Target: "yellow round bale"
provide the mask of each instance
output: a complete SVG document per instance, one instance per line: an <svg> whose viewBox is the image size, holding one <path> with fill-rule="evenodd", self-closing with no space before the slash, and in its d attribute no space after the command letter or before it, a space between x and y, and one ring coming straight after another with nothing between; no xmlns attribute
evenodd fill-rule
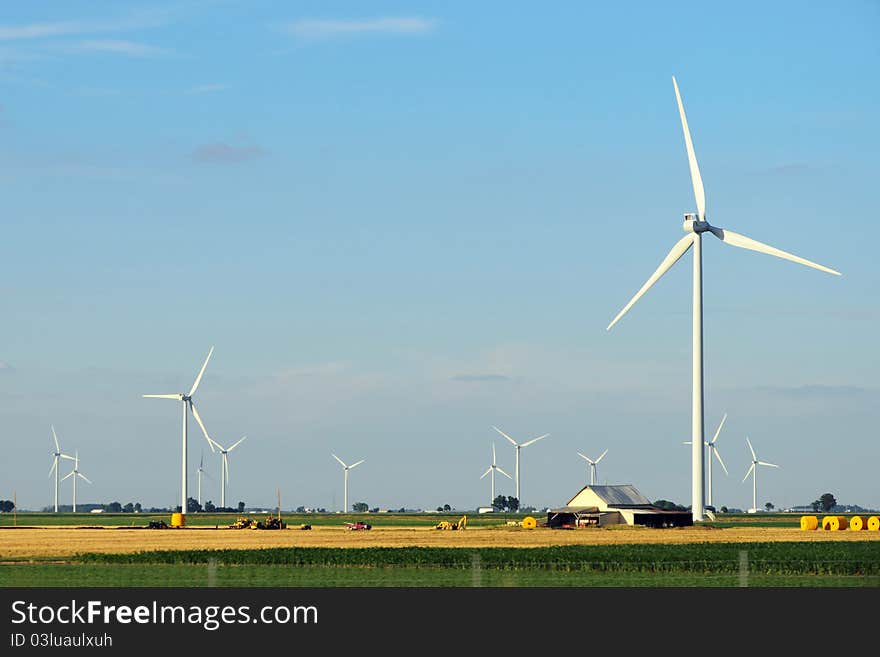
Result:
<svg viewBox="0 0 880 657"><path fill-rule="evenodd" d="M870 531L880 531L880 517L876 516L870 516L867 521L867 529Z"/></svg>
<svg viewBox="0 0 880 657"><path fill-rule="evenodd" d="M860 531L868 528L867 527L865 520L859 516L853 516L849 521L849 529L855 531Z"/></svg>
<svg viewBox="0 0 880 657"><path fill-rule="evenodd" d="M800 520L800 528L805 531L816 530L818 527L818 518L815 516L802 516Z"/></svg>
<svg viewBox="0 0 880 657"><path fill-rule="evenodd" d="M834 531L846 530L848 525L847 518L843 516L824 516L822 523L823 530Z"/></svg>
<svg viewBox="0 0 880 657"><path fill-rule="evenodd" d="M537 524L536 519L531 516L527 516L522 520L522 524L521 526L525 529L532 529L536 528Z"/></svg>

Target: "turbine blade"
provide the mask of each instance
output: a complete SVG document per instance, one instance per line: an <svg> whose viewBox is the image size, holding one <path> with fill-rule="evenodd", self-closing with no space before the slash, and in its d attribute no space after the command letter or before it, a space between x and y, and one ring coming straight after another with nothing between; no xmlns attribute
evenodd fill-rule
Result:
<svg viewBox="0 0 880 657"><path fill-rule="evenodd" d="M60 448L58 439L53 425L50 425L51 427L52 432L55 445L56 449L56 452L60 452Z"/></svg>
<svg viewBox="0 0 880 657"><path fill-rule="evenodd" d="M705 193L693 145L685 112L676 79L673 75L673 83L682 125L687 152L690 171L695 197L695 199L700 220L705 220Z"/></svg>
<svg viewBox="0 0 880 657"><path fill-rule="evenodd" d="M339 458L339 457L334 454L330 453L333 457L335 459L345 468L349 467Z"/></svg>
<svg viewBox="0 0 880 657"><path fill-rule="evenodd" d="M170 399L174 399L179 401L182 398L180 394L145 394L141 397L148 398L155 398Z"/></svg>
<svg viewBox="0 0 880 657"><path fill-rule="evenodd" d="M214 347L212 346L196 379L190 391L187 396L192 396L195 392L199 385L208 363L210 359L214 349Z"/></svg>
<svg viewBox="0 0 880 657"><path fill-rule="evenodd" d="M538 441L549 436L550 435L549 433L537 437L530 440L522 444L521 447L525 447L537 442Z"/></svg>
<svg viewBox="0 0 880 657"><path fill-rule="evenodd" d="M753 461L756 461L757 459L755 452L751 443L748 437L746 437L747 442L753 458Z"/></svg>
<svg viewBox="0 0 880 657"><path fill-rule="evenodd" d="M244 436L240 439L230 447L226 452L230 452L247 438Z"/></svg>
<svg viewBox="0 0 880 657"><path fill-rule="evenodd" d="M722 459L721 460L720 454L717 449L718 448L713 447L713 451L715 456L721 465L724 470L726 475L729 476L729 473Z"/></svg>
<svg viewBox="0 0 880 657"><path fill-rule="evenodd" d="M777 468L781 467L780 466L766 462L760 461L758 461L758 464L761 465Z"/></svg>
<svg viewBox="0 0 880 657"><path fill-rule="evenodd" d="M482 479L492 471L492 467L489 467L480 477L480 479Z"/></svg>
<svg viewBox="0 0 880 657"><path fill-rule="evenodd" d="M87 483L92 484L92 483L86 476L81 473L77 472L77 476L78 476L87 482Z"/></svg>
<svg viewBox="0 0 880 657"><path fill-rule="evenodd" d="M360 460L350 466L349 465L349 470L350 470L365 462L365 459L361 459L363 460Z"/></svg>
<svg viewBox="0 0 880 657"><path fill-rule="evenodd" d="M576 453L582 458L589 462L592 462L590 458L579 452Z"/></svg>
<svg viewBox="0 0 880 657"><path fill-rule="evenodd" d="M74 474L74 472L72 471L66 475L63 477L62 477L61 481L63 481L65 480Z"/></svg>
<svg viewBox="0 0 880 657"><path fill-rule="evenodd" d="M683 441L683 443L681 444L687 445L691 445L692 443L692 441Z"/></svg>
<svg viewBox="0 0 880 657"><path fill-rule="evenodd" d="M512 479L511 475L510 475L503 470L499 467L496 467L496 470L502 474L510 479Z"/></svg>
<svg viewBox="0 0 880 657"><path fill-rule="evenodd" d="M725 413L720 423L710 444L714 445L718 438L722 428L725 422L727 417L727 413Z"/></svg>
<svg viewBox="0 0 880 657"><path fill-rule="evenodd" d="M519 445L512 438L502 431L493 425L493 429L503 436L508 440L515 446Z"/></svg>
<svg viewBox="0 0 880 657"><path fill-rule="evenodd" d="M685 254L692 244L695 237L695 233L689 233L679 240L673 247L655 271L636 294L622 310L617 315L605 330L610 330L647 291Z"/></svg>
<svg viewBox="0 0 880 657"><path fill-rule="evenodd" d="M755 463L752 463L750 467L747 471L742 481L743 482L745 482L749 475L750 474L751 474L755 467Z"/></svg>
<svg viewBox="0 0 880 657"><path fill-rule="evenodd" d="M75 457L73 457L69 455L64 454L60 454L59 457L62 458L69 460L76 460Z"/></svg>
<svg viewBox="0 0 880 657"><path fill-rule="evenodd" d="M609 451L606 449L602 454L601 456L596 459L595 463L598 464L607 453Z"/></svg>
<svg viewBox="0 0 880 657"><path fill-rule="evenodd" d="M218 449L222 452L224 448L216 441L206 435L206 437L212 450L212 452L215 452L214 447Z"/></svg>
<svg viewBox="0 0 880 657"><path fill-rule="evenodd" d="M190 410L191 410L193 415L201 429L211 448L212 452L214 452L214 448L205 426L198 412L196 407L190 398L188 402Z"/></svg>
<svg viewBox="0 0 880 657"><path fill-rule="evenodd" d="M492 452L493 458L492 463L493 467L496 463L496 451L494 441L492 444Z"/></svg>
<svg viewBox="0 0 880 657"><path fill-rule="evenodd" d="M713 234L726 244L774 256L794 262L835 275L840 276L840 272L768 245L729 230L718 228L713 226L709 228Z"/></svg>
<svg viewBox="0 0 880 657"><path fill-rule="evenodd" d="M47 477L51 477L52 474L57 466L58 460L57 458L53 458L52 466L50 468Z"/></svg>

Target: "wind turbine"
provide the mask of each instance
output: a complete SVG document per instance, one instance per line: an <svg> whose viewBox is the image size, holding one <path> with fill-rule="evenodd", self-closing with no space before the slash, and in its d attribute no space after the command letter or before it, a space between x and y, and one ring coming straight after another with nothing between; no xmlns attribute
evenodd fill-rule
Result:
<svg viewBox="0 0 880 657"><path fill-rule="evenodd" d="M692 514L695 522L704 520L704 483L703 472L704 422L703 409L704 395L703 370L702 282L702 235L708 231L726 244L771 255L840 276L837 271L754 240L738 233L710 225L706 219L706 202L704 189L684 109L676 80L673 75L673 81L685 142L697 208L697 213L685 213L683 227L686 235L677 242L655 271L636 294L607 327L609 331L633 305L693 246L694 250L693 264L692 373Z"/></svg>
<svg viewBox="0 0 880 657"><path fill-rule="evenodd" d="M519 502L522 503L520 495L520 449L528 446L550 435L551 434L544 434L523 443L518 443L505 433L496 427L491 427L513 444L515 448L515 477L516 497Z"/></svg>
<svg viewBox="0 0 880 657"><path fill-rule="evenodd" d="M607 453L607 448L597 459L593 460L578 451L577 454L588 462L590 470L590 484L595 486L596 470L597 465Z"/></svg>
<svg viewBox="0 0 880 657"><path fill-rule="evenodd" d="M758 460L752 445L747 436L746 440L752 455L752 461L749 469L746 473L742 481L744 482L748 478L749 474L753 474L753 510L757 512L757 506L756 502L757 496L757 466L761 465L775 468L779 468L780 466Z"/></svg>
<svg viewBox="0 0 880 657"><path fill-rule="evenodd" d="M492 463L486 471L481 475L480 479L482 479L491 473L491 490L490 505L495 501L495 472L497 471L510 479L512 479L510 475L496 465L496 454L495 445L493 441L492 446L492 453L493 459Z"/></svg>
<svg viewBox="0 0 880 657"><path fill-rule="evenodd" d="M181 512L185 514L187 507L187 432L188 418L187 409L189 408L199 425L213 452L214 448L199 414L192 399L198 387L214 349L212 346L188 394L179 393L173 394L146 394L142 397L149 398L172 399L182 402L182 474L181 497Z"/></svg>
<svg viewBox="0 0 880 657"><path fill-rule="evenodd" d="M363 463L365 459L358 461L350 466L345 464L339 457L331 453L332 456L343 466L344 472L344 504L343 511L348 513L348 485L349 471L354 468Z"/></svg>
<svg viewBox="0 0 880 657"><path fill-rule="evenodd" d="M74 467L71 472L61 479L61 481L65 480L70 477L73 477L73 482L72 511L76 513L76 492L77 478L81 478L91 485L92 483L87 477L78 471L78 452L75 452L74 463Z"/></svg>
<svg viewBox="0 0 880 657"><path fill-rule="evenodd" d="M712 441L705 441L704 445L709 448L707 476L707 506L714 506L713 501L712 467L712 457L713 453L724 470L725 474L729 476L729 474L717 448L716 443L723 425L726 420L727 414L725 413L716 431ZM690 445L693 441L684 441L683 444Z"/></svg>
<svg viewBox="0 0 880 657"><path fill-rule="evenodd" d="M227 449L209 437L208 441L220 451L221 457L221 507L226 508L225 498L226 490L226 483L228 483L229 476L228 453L232 451L247 438L244 436Z"/></svg>
<svg viewBox="0 0 880 657"><path fill-rule="evenodd" d="M50 425L52 432L55 445L55 450L52 454L53 458L53 462L48 474L49 477L54 473L54 512L58 514L59 469L59 463L61 458L72 460L75 458L61 452L57 435L54 429L54 426Z"/></svg>
<svg viewBox="0 0 880 657"><path fill-rule="evenodd" d="M201 454L199 466L197 470L198 484L198 496L197 501L201 509L202 503L201 487L202 481L202 477L203 475L211 478L204 469L203 462L203 453Z"/></svg>

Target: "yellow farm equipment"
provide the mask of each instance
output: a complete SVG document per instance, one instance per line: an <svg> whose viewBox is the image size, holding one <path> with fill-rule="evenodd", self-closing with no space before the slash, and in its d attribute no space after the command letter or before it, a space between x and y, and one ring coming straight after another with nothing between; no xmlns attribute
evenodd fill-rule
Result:
<svg viewBox="0 0 880 657"><path fill-rule="evenodd" d="M442 520L435 525L435 529L442 530L462 530L466 529L467 523L467 516L463 515L458 521L452 521Z"/></svg>

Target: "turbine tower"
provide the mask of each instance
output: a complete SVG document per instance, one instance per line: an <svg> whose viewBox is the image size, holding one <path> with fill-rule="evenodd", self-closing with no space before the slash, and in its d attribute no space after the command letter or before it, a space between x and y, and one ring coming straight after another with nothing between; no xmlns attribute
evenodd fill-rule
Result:
<svg viewBox="0 0 880 657"><path fill-rule="evenodd" d="M214 349L212 346L188 394L179 393L173 394L144 394L144 398L172 399L182 402L182 470L181 493L181 513L186 513L187 505L187 433L188 417L187 408L191 411L213 451L214 449L205 427L192 399L198 387Z"/></svg>
<svg viewBox="0 0 880 657"><path fill-rule="evenodd" d="M348 485L349 471L354 468L363 463L365 459L358 461L350 466L345 464L339 457L331 453L334 459L340 463L343 467L344 473L344 504L343 511L347 513L348 511Z"/></svg>
<svg viewBox="0 0 880 657"><path fill-rule="evenodd" d="M577 452L578 455L587 461L589 466L590 472L590 484L595 486L596 474L596 467L597 465L607 453L607 448L597 459L593 460L581 453Z"/></svg>
<svg viewBox="0 0 880 657"><path fill-rule="evenodd" d="M761 465L776 468L780 466L758 460L752 445L747 437L746 439L752 456L751 464L742 481L744 482L748 478L749 474L753 474L753 511L757 512L757 506L756 502L757 498L757 466Z"/></svg>
<svg viewBox="0 0 880 657"><path fill-rule="evenodd" d="M505 433L496 427L491 427L513 444L515 448L515 478L516 498L522 507L522 500L520 496L520 449L528 446L550 435L551 434L544 434L523 443L518 443Z"/></svg>
<svg viewBox="0 0 880 657"><path fill-rule="evenodd" d="M510 475L496 465L496 454L495 445L493 441L492 446L492 456L493 458L492 463L486 471L481 475L480 479L482 479L491 473L491 489L490 506L494 503L495 497L495 472L498 471L503 475L511 479Z"/></svg>
<svg viewBox="0 0 880 657"><path fill-rule="evenodd" d="M86 476L79 472L78 467L78 452L75 452L74 462L74 466L72 471L64 477L63 476L62 481L70 477L73 477L72 489L72 512L76 513L76 500L77 478L81 478L89 484L93 484Z"/></svg>
<svg viewBox="0 0 880 657"><path fill-rule="evenodd" d="M713 484L712 473L713 469L712 456L714 455L724 470L725 474L729 476L729 474L717 448L716 443L727 416L725 413L714 435L712 441L705 441L704 445L709 449L707 475L707 506L714 507L713 500ZM684 441L682 444L691 445L693 441Z"/></svg>
<svg viewBox="0 0 880 657"><path fill-rule="evenodd" d="M685 213L683 227L686 235L678 241L648 280L608 326L606 330L610 330L637 301L693 246L694 250L693 260L692 373L692 515L695 522L702 521L704 517L704 501L703 450L705 438L703 408L704 399L703 366L702 283L702 234L709 232L726 244L771 255L836 275L841 275L837 271L754 240L738 233L710 225L706 219L706 204L704 188L677 83L673 76L673 83L682 126L697 209L697 213Z"/></svg>
<svg viewBox="0 0 880 657"><path fill-rule="evenodd" d="M197 470L198 486L197 495L198 493L197 501L201 510L202 507L202 498L201 491L202 477L203 475L211 478L204 469L203 460L203 453L201 454L199 466Z"/></svg>
<svg viewBox="0 0 880 657"><path fill-rule="evenodd" d="M59 463L61 458L65 459L74 460L74 458L61 452L58 438L53 426L50 425L52 432L55 445L55 450L52 454L53 458L53 462L50 468L48 477L54 473L54 512L58 514L59 470Z"/></svg>
<svg viewBox="0 0 880 657"><path fill-rule="evenodd" d="M209 437L208 441L220 451L221 457L221 471L220 475L221 481L221 507L226 508L225 496L226 494L226 485L228 482L229 476L228 453L232 451L247 438L244 436L227 449Z"/></svg>

